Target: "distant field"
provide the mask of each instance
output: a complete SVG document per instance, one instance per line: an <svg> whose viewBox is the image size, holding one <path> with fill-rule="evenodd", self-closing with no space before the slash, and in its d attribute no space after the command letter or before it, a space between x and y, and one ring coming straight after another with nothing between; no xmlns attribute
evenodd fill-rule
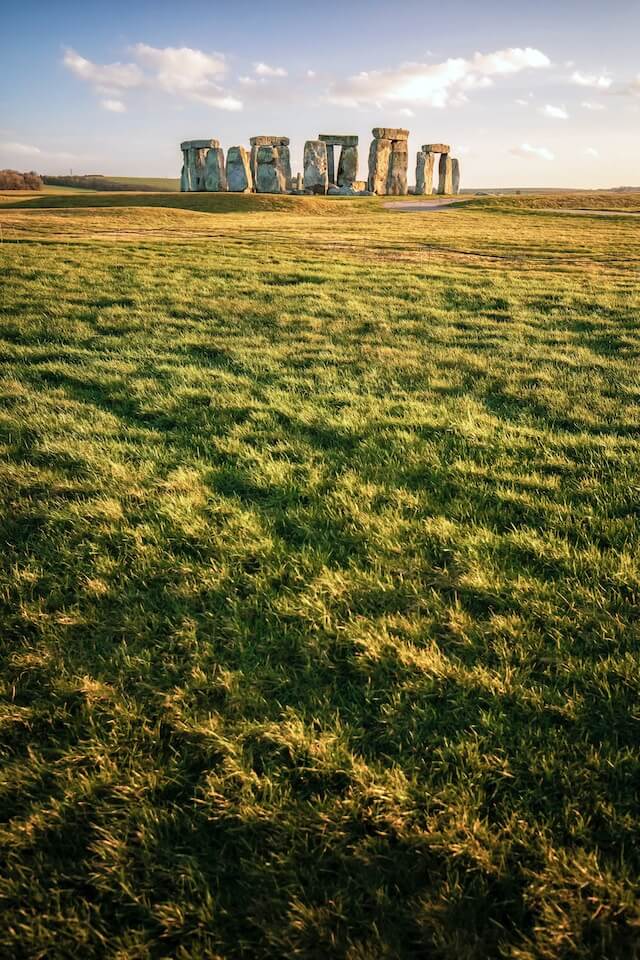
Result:
<svg viewBox="0 0 640 960"><path fill-rule="evenodd" d="M573 194L556 194L537 196L499 197L483 197L473 200L474 204L480 206L492 206L496 203L501 210L518 209L534 210L553 209L584 209L640 212L640 193L620 193L612 192L590 193L585 192Z"/></svg>
<svg viewBox="0 0 640 960"><path fill-rule="evenodd" d="M179 192L180 188L180 178L161 178L139 177L127 177L109 176L108 179L119 183L130 184L133 190L137 187L144 186L152 187L158 191L169 192Z"/></svg>
<svg viewBox="0 0 640 960"><path fill-rule="evenodd" d="M3 549L0 555L0 954L9 957L379 960L630 960L638 954L640 623L640 230L632 218L584 218L523 207L531 198L510 198L423 214L388 211L381 200L215 195L96 194L40 197L0 209L0 517Z"/></svg>

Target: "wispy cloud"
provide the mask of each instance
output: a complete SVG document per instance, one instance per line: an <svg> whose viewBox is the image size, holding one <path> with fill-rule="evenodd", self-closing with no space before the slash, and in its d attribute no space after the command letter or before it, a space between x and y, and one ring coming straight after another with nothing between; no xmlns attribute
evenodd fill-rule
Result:
<svg viewBox="0 0 640 960"><path fill-rule="evenodd" d="M106 110L110 112L118 113L122 113L126 112L126 107L124 103L120 100L114 99L103 99L101 102L101 106Z"/></svg>
<svg viewBox="0 0 640 960"><path fill-rule="evenodd" d="M601 157L599 152L596 148L592 147L588 147L585 151L586 155L592 158L597 158Z"/></svg>
<svg viewBox="0 0 640 960"><path fill-rule="evenodd" d="M603 90L609 89L613 82L611 77L606 74L585 74L577 70L570 75L570 82L579 86Z"/></svg>
<svg viewBox="0 0 640 960"><path fill-rule="evenodd" d="M157 48L144 43L138 43L130 49L135 61L128 63L96 64L71 49L66 51L63 63L77 76L91 85L97 93L111 97L101 102L104 109L122 113L127 107L117 95L141 86L162 91L181 98L198 101L223 110L242 110L243 103L220 83L227 70L226 60L222 54L205 52L187 47L171 47Z"/></svg>
<svg viewBox="0 0 640 960"><path fill-rule="evenodd" d="M287 71L281 67L274 67L262 62L258 62L254 64L254 71L258 76L271 78L278 77L287 77Z"/></svg>
<svg viewBox="0 0 640 960"><path fill-rule="evenodd" d="M548 118L562 120L568 120L569 115L565 108L547 104L543 107L539 108L538 112L542 115Z"/></svg>
<svg viewBox="0 0 640 960"><path fill-rule="evenodd" d="M51 151L47 149L42 149L36 145L15 141L5 141L0 143L0 154L18 157L29 157L45 159L58 159L62 160L73 159L74 155L70 153L61 151Z"/></svg>
<svg viewBox="0 0 640 960"><path fill-rule="evenodd" d="M602 111L605 109L604 105L596 102L587 101L583 101L581 104L582 108L591 111Z"/></svg>
<svg viewBox="0 0 640 960"><path fill-rule="evenodd" d="M548 148L541 146L534 146L525 142L519 146L511 149L510 153L514 156L528 159L533 157L547 161L551 161L555 159L555 155Z"/></svg>
<svg viewBox="0 0 640 960"><path fill-rule="evenodd" d="M378 71L365 71L332 85L328 94L328 100L335 104L347 107L393 103L411 104L443 108L451 103L464 102L467 93L472 90L492 86L494 78L511 75L527 69L538 69L550 66L550 60L545 54L534 48L511 48L486 54L476 53L470 58L453 58L437 64L417 63L405 63L393 69Z"/></svg>

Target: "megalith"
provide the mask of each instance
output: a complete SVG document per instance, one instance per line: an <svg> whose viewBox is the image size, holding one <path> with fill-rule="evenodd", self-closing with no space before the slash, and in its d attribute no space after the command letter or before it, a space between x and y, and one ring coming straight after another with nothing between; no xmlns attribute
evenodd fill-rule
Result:
<svg viewBox="0 0 640 960"><path fill-rule="evenodd" d="M270 193L279 194L287 191L287 182L282 172L282 165L279 155L280 148L270 145L262 145L257 147L256 164L256 176L255 185L257 193Z"/></svg>
<svg viewBox="0 0 640 960"><path fill-rule="evenodd" d="M181 192L197 192L205 190L205 169L207 157L210 150L219 148L219 141L214 139L183 141L180 146L183 154L183 164L181 174Z"/></svg>
<svg viewBox="0 0 640 960"><path fill-rule="evenodd" d="M232 192L238 192L242 193L249 192L253 189L253 177L251 171L248 151L242 146L233 146L228 149L226 165L227 189Z"/></svg>
<svg viewBox="0 0 640 960"><path fill-rule="evenodd" d="M416 195L431 195L433 192L433 183L434 165L435 157L434 153L425 151L424 148L417 152L416 175L416 182L415 191Z"/></svg>
<svg viewBox="0 0 640 960"><path fill-rule="evenodd" d="M460 193L460 167L459 160L453 157L451 161L452 165L452 193L456 195Z"/></svg>
<svg viewBox="0 0 640 960"><path fill-rule="evenodd" d="M327 145L327 166L329 185L352 186L357 179L358 161L358 145L359 139L357 135L335 134L320 134L318 138ZM337 171L336 171L334 150L337 146L341 147L341 151Z"/></svg>
<svg viewBox="0 0 640 960"><path fill-rule="evenodd" d="M353 187L358 175L358 146L342 146L338 163L337 184L340 187Z"/></svg>
<svg viewBox="0 0 640 960"><path fill-rule="evenodd" d="M290 141L288 137L263 135L250 138L251 151L250 164L254 184L257 184L258 151L261 146L272 146L278 148L287 148L285 153L280 159L281 165L285 168L284 172L288 183L291 175L290 166L289 147Z"/></svg>
<svg viewBox="0 0 640 960"><path fill-rule="evenodd" d="M403 195L407 193L408 151L408 139L409 131L401 128L381 128L373 128L373 139L369 155L369 174L368 187L371 192L381 195Z"/></svg>
<svg viewBox="0 0 640 960"><path fill-rule="evenodd" d="M407 140L392 141L392 144L389 165L389 171L386 191L388 195L406 195L408 190L408 144Z"/></svg>
<svg viewBox="0 0 640 960"><path fill-rule="evenodd" d="M221 147L212 147L207 154L205 165L205 189L209 192L225 192L227 189L227 184L225 167L224 152Z"/></svg>
<svg viewBox="0 0 640 960"><path fill-rule="evenodd" d="M389 162L391 153L392 141L388 139L374 138L371 144L369 155L369 166L368 189L372 192L376 194L382 195L386 193L386 187L389 171Z"/></svg>
<svg viewBox="0 0 640 960"><path fill-rule="evenodd" d="M304 148L304 189L313 191L314 193L325 194L329 185L327 159L327 144L319 139L306 141Z"/></svg>
<svg viewBox="0 0 640 960"><path fill-rule="evenodd" d="M449 153L444 153L440 155L439 168L439 176L438 195L453 194L452 169L452 161Z"/></svg>

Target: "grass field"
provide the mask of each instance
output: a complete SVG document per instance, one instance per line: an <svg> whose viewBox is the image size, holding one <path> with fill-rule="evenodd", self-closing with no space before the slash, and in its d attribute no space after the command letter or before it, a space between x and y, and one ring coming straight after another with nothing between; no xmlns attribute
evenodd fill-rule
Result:
<svg viewBox="0 0 640 960"><path fill-rule="evenodd" d="M556 960L639 956L640 594L640 232L633 218L577 217L515 207L517 198L428 213L397 214L374 199L80 196L44 197L0 209L0 486L3 508L1 590L0 954L11 958L344 958L348 960Z"/></svg>

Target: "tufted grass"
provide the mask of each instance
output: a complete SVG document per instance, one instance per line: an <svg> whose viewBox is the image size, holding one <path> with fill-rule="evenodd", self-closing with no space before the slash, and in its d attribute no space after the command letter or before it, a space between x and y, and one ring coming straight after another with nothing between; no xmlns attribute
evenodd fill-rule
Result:
<svg viewBox="0 0 640 960"><path fill-rule="evenodd" d="M238 205L223 216L143 199L125 208L117 197L50 197L0 214L0 495L2 499L0 747L0 954L15 957L447 959L634 958L640 941L638 874L640 524L639 231L632 219L615 221L465 207L436 214L396 214L373 202L304 201L278 209Z"/></svg>

